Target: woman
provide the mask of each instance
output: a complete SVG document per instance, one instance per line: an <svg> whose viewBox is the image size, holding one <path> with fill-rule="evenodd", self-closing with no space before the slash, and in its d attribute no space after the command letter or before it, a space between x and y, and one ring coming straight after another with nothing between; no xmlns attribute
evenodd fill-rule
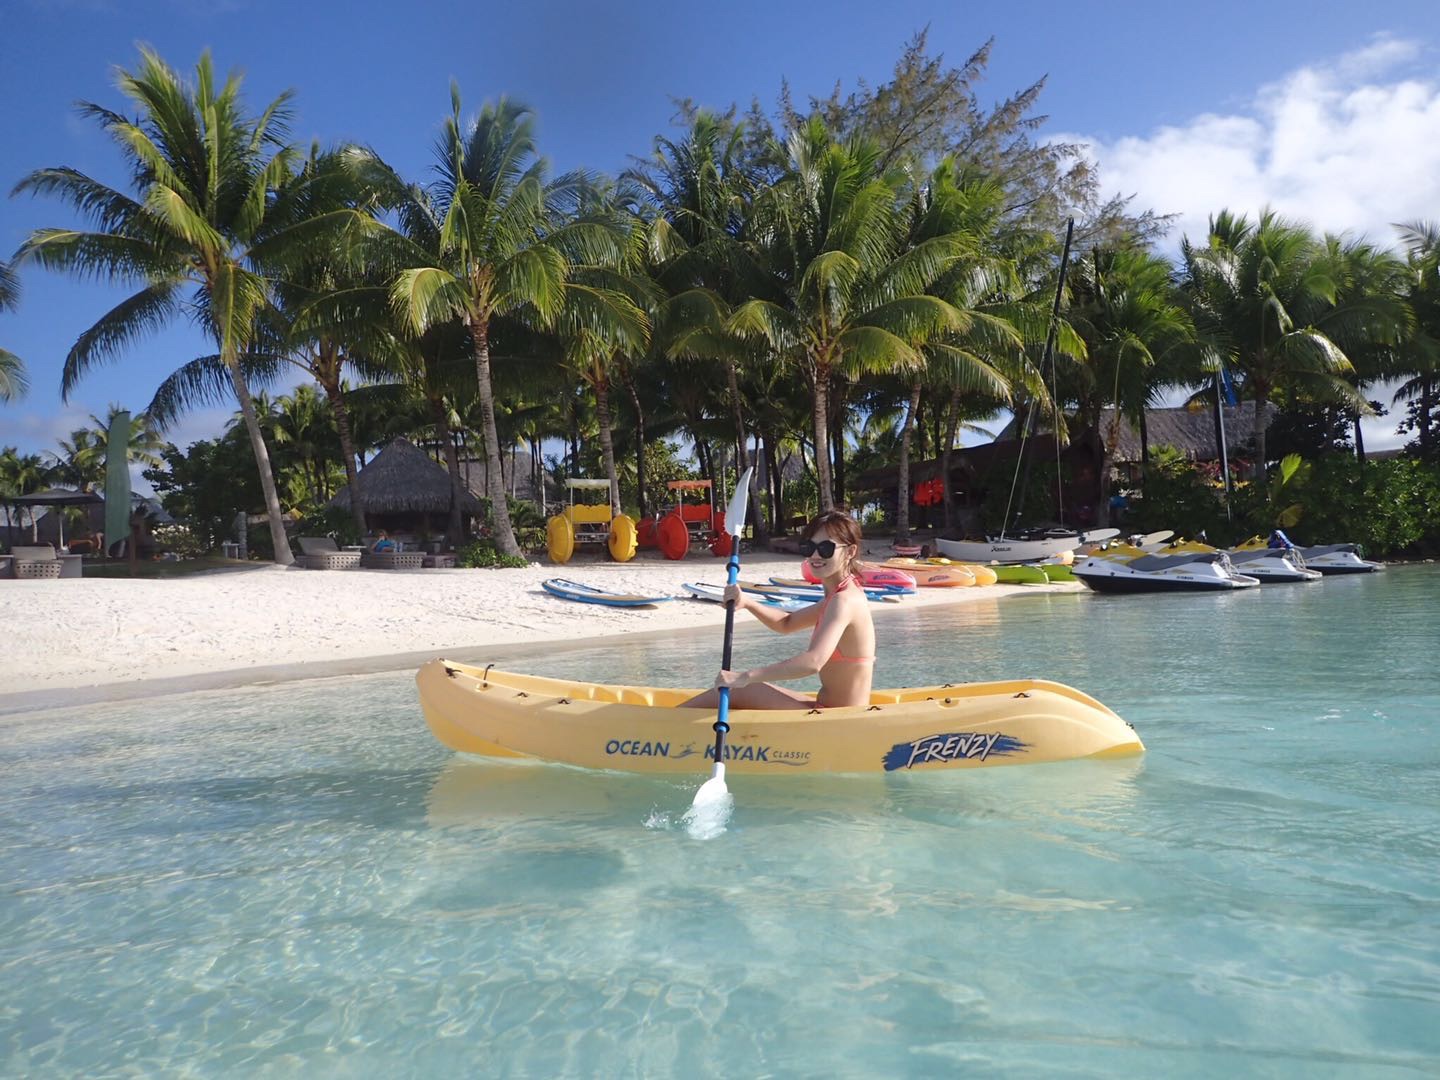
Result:
<svg viewBox="0 0 1440 1080"><path fill-rule="evenodd" d="M685 703L691 707L717 708L719 688L729 686L732 709L835 708L869 704L875 654L875 636L867 599L855 572L861 534L855 519L840 511L826 511L817 516L808 526L800 549L824 587L824 597L817 603L788 614L759 601L736 586L726 587L725 600L747 610L772 630L786 634L813 627L808 649L790 659L749 671L720 671L713 688ZM818 674L822 685L816 697L774 685L769 680L794 680Z"/></svg>

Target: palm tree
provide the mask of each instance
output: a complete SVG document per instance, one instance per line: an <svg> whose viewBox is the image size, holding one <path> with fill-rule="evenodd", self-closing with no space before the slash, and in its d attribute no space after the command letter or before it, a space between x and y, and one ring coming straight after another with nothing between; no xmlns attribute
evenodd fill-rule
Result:
<svg viewBox="0 0 1440 1080"><path fill-rule="evenodd" d="M552 325L565 306L568 281L577 263L617 263L624 255L623 240L603 225L571 218L585 179L571 174L546 183L547 163L536 154L532 111L505 98L484 107L472 125L463 123L458 87L451 85L452 112L436 145L439 178L427 194L392 181L383 185L393 196L407 237L394 232L389 247L400 269L391 290L392 303L417 333L458 318L471 336L487 460L487 487L498 547L506 554L519 555L504 490L492 378L492 325L497 317L525 312L541 327ZM368 175L394 174L372 157Z"/></svg>
<svg viewBox="0 0 1440 1080"><path fill-rule="evenodd" d="M1201 345L1213 360L1240 374L1242 394L1254 401L1255 481L1265 485L1267 404L1280 388L1299 387L1317 399L1341 402L1363 411L1368 406L1347 379L1354 367L1341 348L1314 324L1316 319L1336 304L1337 287L1310 231L1266 209L1254 223L1224 210L1211 219L1208 240L1203 247L1182 239L1182 290Z"/></svg>
<svg viewBox="0 0 1440 1080"><path fill-rule="evenodd" d="M292 564L268 453L253 407L242 363L257 335L257 322L270 304L270 287L263 275L330 238L337 229L354 221L353 211L338 211L298 221L292 207L304 194L301 186L285 184L295 168L296 151L282 144L290 94L279 95L257 118L249 115L240 101L241 77L232 73L219 89L208 51L197 64L195 85L188 85L152 51L142 48L139 69L119 72L118 86L140 111L135 120L95 104L82 105L82 114L97 121L117 142L130 167L138 196L134 199L70 168L41 169L24 178L15 190L62 196L97 226L93 232L54 228L35 231L16 257L73 274L146 284L80 335L64 361L62 399L91 367L114 360L138 336L186 313L198 319L215 340L241 410L260 475L277 563Z"/></svg>
<svg viewBox="0 0 1440 1080"><path fill-rule="evenodd" d="M813 392L812 410L816 471L821 509L836 505L830 458L831 385L836 376L922 367L924 360L916 344L941 332L962 330L965 321L951 304L926 292L961 254L956 239L944 234L904 249L907 219L900 198L901 174L881 173L879 150L859 140L837 144L819 117L813 117L788 140L789 165L786 177L756 202L757 225L751 240L770 277L760 295L739 305L728 322L729 330L742 336L763 337L774 351L808 376Z"/></svg>
<svg viewBox="0 0 1440 1080"><path fill-rule="evenodd" d="M1437 383L1440 379L1440 222L1418 221L1399 225L1399 231L1406 250L1408 274L1405 295L1415 319L1414 325L1402 344L1404 360L1397 365L1399 372L1411 376L1396 392L1393 403L1414 402L1414 420L1420 456L1428 459L1435 451L1432 423Z"/></svg>
<svg viewBox="0 0 1440 1080"><path fill-rule="evenodd" d="M55 467L49 464L38 454L20 455L15 447L5 447L0 452L0 502L10 497L28 494L44 489L57 480ZM37 519L31 507L28 512L32 527L32 541L37 534ZM7 525L11 522L11 510L7 505L5 513Z"/></svg>
<svg viewBox="0 0 1440 1080"><path fill-rule="evenodd" d="M1087 344L1088 362L1082 368L1084 386L1079 409L1086 426L1099 443L1099 524L1108 524L1110 468L1118 442L1122 416L1139 428L1145 409L1160 398L1155 375L1168 355L1193 343L1193 326L1173 287L1169 262L1141 248L1123 248L1107 252L1093 251L1089 258L1078 259L1071 278L1072 300L1067 317ZM1100 430L1101 411L1107 403L1114 407L1113 418L1105 431Z"/></svg>
<svg viewBox="0 0 1440 1080"><path fill-rule="evenodd" d="M1326 235L1318 258L1329 267L1330 278L1335 282L1335 299L1314 318L1316 328L1331 338L1352 363L1354 370L1351 381L1363 405L1345 410L1353 424L1357 455L1363 465L1365 455L1361 417L1373 411L1365 400L1365 387L1383 380L1400 368L1399 345L1414 330L1415 314L1405 301L1408 278L1407 266L1400 258L1362 239L1352 240Z"/></svg>
<svg viewBox="0 0 1440 1080"><path fill-rule="evenodd" d="M745 160L746 127L701 110L696 113L684 138L678 142L657 136L651 154L626 173L653 205L647 248L653 276L671 297L656 314L667 323L663 334L665 355L718 362L725 375L729 408L735 423L737 460L748 461L746 412L752 412L741 392L741 372L777 359L763 341L742 341L724 327L731 308L749 298L762 277L743 242L750 222L759 171L755 163ZM756 539L763 541L767 535L757 469L751 473L749 508L754 517Z"/></svg>
<svg viewBox="0 0 1440 1080"><path fill-rule="evenodd" d="M19 357L0 347L0 403L22 398L28 389L28 381L23 363ZM19 282L11 267L6 263L0 260L0 311L17 308L19 299Z"/></svg>

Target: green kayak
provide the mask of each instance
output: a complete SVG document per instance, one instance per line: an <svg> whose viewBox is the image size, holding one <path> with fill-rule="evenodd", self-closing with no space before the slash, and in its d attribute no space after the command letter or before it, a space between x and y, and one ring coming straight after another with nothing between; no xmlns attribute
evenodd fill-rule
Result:
<svg viewBox="0 0 1440 1080"><path fill-rule="evenodd" d="M1015 564L1011 565L997 565L990 567L996 574L998 584L1047 584L1049 580L1045 572L1037 565Z"/></svg>

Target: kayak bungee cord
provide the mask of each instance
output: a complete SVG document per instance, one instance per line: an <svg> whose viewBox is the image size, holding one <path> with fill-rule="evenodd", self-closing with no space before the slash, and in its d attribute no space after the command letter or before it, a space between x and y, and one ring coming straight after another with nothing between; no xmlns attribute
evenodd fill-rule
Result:
<svg viewBox="0 0 1440 1080"><path fill-rule="evenodd" d="M718 692L717 718L713 726L715 734L713 775L699 788L684 819L691 836L701 839L710 838L722 832L733 804L725 780L724 754L729 724L730 687L722 685ZM730 556L727 566L727 585L737 584L740 565L740 538L748 507L749 479L752 468L747 468L740 478L726 512L725 527L732 539ZM726 602L726 612L722 656L722 669L727 671L731 668L735 613L735 602Z"/></svg>

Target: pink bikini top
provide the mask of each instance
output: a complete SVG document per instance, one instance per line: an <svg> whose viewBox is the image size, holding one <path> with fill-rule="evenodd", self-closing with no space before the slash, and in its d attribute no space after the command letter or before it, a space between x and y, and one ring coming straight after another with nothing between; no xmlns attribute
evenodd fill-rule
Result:
<svg viewBox="0 0 1440 1080"><path fill-rule="evenodd" d="M874 664L875 656L845 656L837 644L837 647L830 657L827 663L835 662L857 664ZM820 623L823 619L826 606L832 596L827 595L819 602L820 608L820 616L812 633L812 645ZM845 579L837 588L836 593L844 590L849 587L852 581L858 581L858 577Z"/></svg>

